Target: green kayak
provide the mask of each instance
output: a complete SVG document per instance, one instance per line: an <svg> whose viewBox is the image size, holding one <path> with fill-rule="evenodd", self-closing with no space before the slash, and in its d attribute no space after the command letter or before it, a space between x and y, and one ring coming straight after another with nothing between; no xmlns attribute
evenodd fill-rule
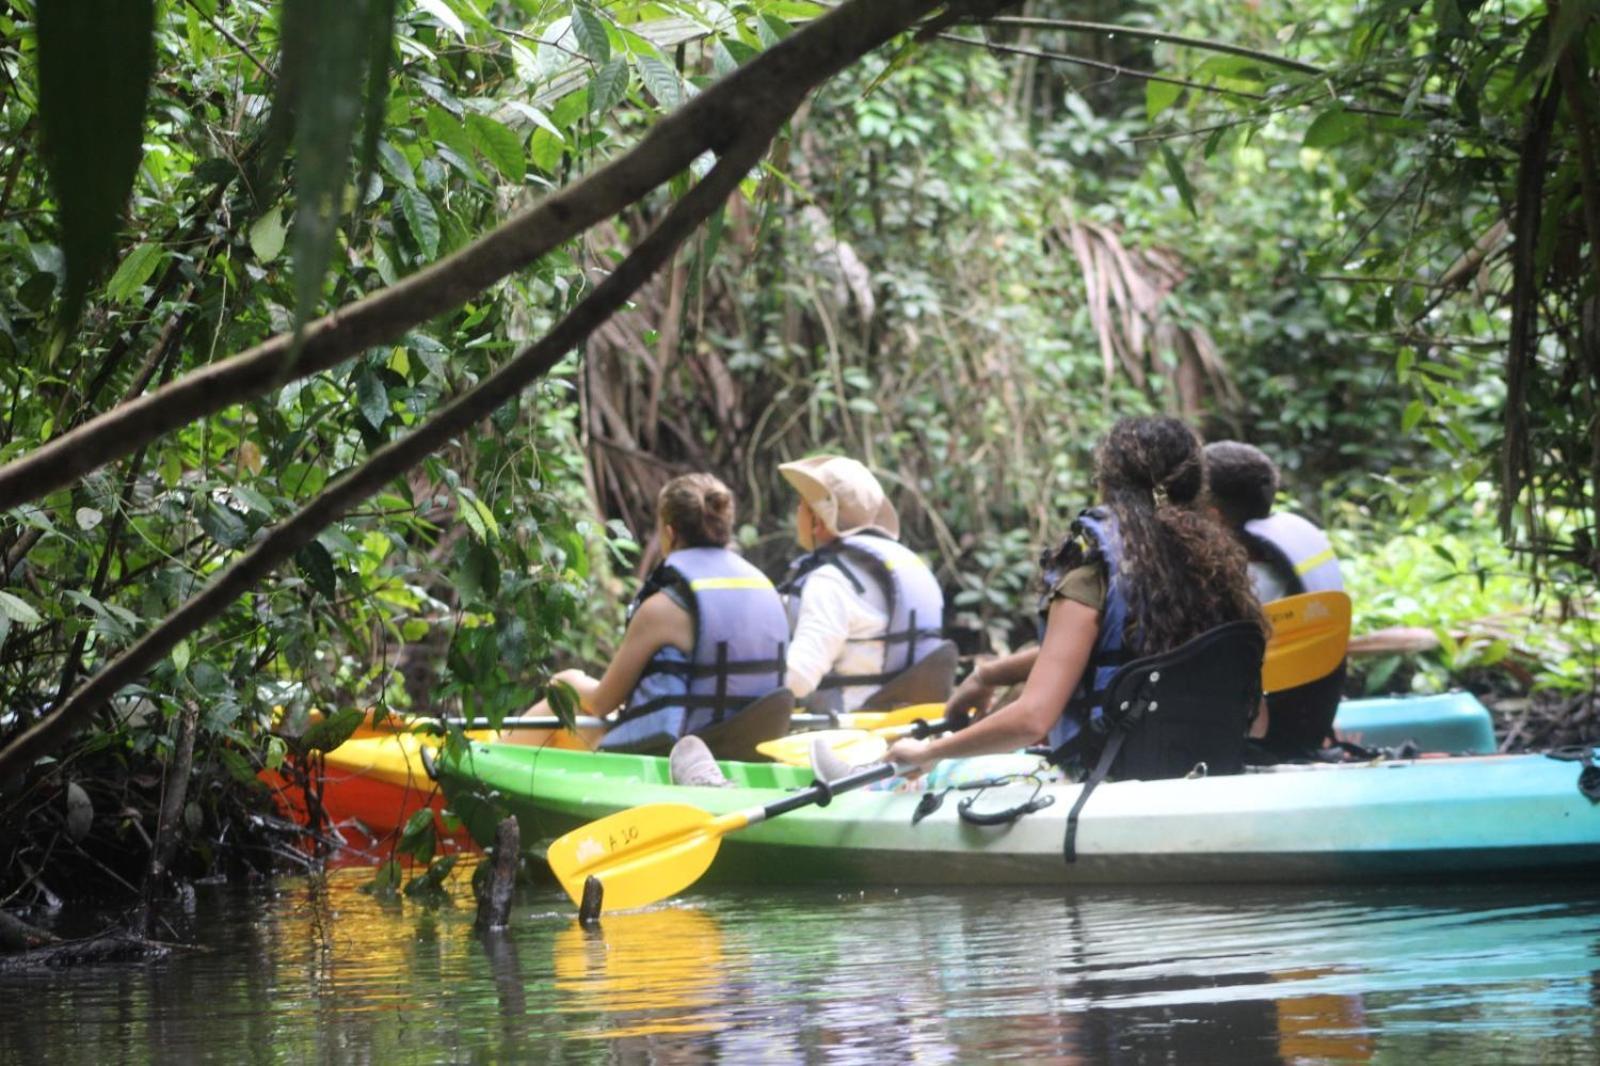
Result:
<svg viewBox="0 0 1600 1066"><path fill-rule="evenodd" d="M1075 863L1063 860L1064 825L1080 786L1050 779L1037 758L1017 755L958 761L917 790L850 792L825 807L806 807L727 836L707 877L725 882L908 885L1380 880L1466 874L1524 878L1600 874L1600 808L1580 791L1581 763L1538 755L1420 758L1356 764L1277 767L1233 776L1104 783L1080 815ZM497 819L514 813L529 848L603 816L648 803L685 803L718 814L764 805L813 782L809 770L769 764L723 763L731 788L673 786L666 759L474 743L439 762L438 772L447 800L479 843L491 842ZM926 817L912 819L930 788L1010 778L988 789L956 788ZM972 817L998 817L1031 801L1035 809L1000 824L973 824ZM964 815L960 801L975 798Z"/></svg>

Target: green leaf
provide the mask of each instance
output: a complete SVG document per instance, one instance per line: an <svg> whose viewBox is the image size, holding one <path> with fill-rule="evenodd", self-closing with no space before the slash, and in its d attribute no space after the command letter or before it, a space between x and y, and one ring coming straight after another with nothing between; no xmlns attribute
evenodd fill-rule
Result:
<svg viewBox="0 0 1600 1066"><path fill-rule="evenodd" d="M521 140L512 130L494 119L478 114L470 114L467 119L467 132L473 144L490 162L501 175L514 184L521 184L526 174L526 162Z"/></svg>
<svg viewBox="0 0 1600 1066"><path fill-rule="evenodd" d="M36 610L18 596L0 589L0 613L12 621L24 625L42 625L43 619Z"/></svg>
<svg viewBox="0 0 1600 1066"><path fill-rule="evenodd" d="M229 507L211 500L201 511L198 517L200 526L217 542L227 548L236 548L244 544L250 534L248 528L240 517Z"/></svg>
<svg viewBox="0 0 1600 1066"><path fill-rule="evenodd" d="M192 658L193 644L186 639L174 646L170 655L175 671L181 675L187 668Z"/></svg>
<svg viewBox="0 0 1600 1066"><path fill-rule="evenodd" d="M373 429L381 429L390 415L390 404L385 386L376 374L364 370L356 376L355 382L357 403L362 416Z"/></svg>
<svg viewBox="0 0 1600 1066"><path fill-rule="evenodd" d="M676 107L682 102L683 89L681 80L676 69L662 59L652 56L643 56L637 62L643 82L662 108L669 109Z"/></svg>
<svg viewBox="0 0 1600 1066"><path fill-rule="evenodd" d="M331 751L343 744L365 720L365 712L355 707L333 713L310 728L299 739L298 745L301 751Z"/></svg>
<svg viewBox="0 0 1600 1066"><path fill-rule="evenodd" d="M1362 125L1360 117L1347 111L1342 106L1333 108L1318 115L1308 128L1303 140L1304 147L1321 149L1335 147L1348 141L1361 132Z"/></svg>
<svg viewBox="0 0 1600 1066"><path fill-rule="evenodd" d="M363 886L361 890L381 900L393 900L397 898L401 877L400 863L392 859L378 866L370 883Z"/></svg>
<svg viewBox="0 0 1600 1066"><path fill-rule="evenodd" d="M448 5L444 0L417 0L418 8L430 14L449 30L460 40L465 42L467 35L467 30L462 20Z"/></svg>
<svg viewBox="0 0 1600 1066"><path fill-rule="evenodd" d="M1182 94L1184 87L1166 82L1146 81L1146 103L1147 119L1153 121L1165 110L1174 104Z"/></svg>
<svg viewBox="0 0 1600 1066"><path fill-rule="evenodd" d="M163 249L159 245L144 243L135 247L124 259L107 284L107 295L113 302L127 303L137 295L139 290L151 277L163 258Z"/></svg>
<svg viewBox="0 0 1600 1066"><path fill-rule="evenodd" d="M587 4L574 4L571 24L580 48L584 55L600 64L606 64L611 58L610 44L604 21Z"/></svg>
<svg viewBox="0 0 1600 1066"><path fill-rule="evenodd" d="M472 155L473 143L461 121L443 109L437 106L428 108L424 118L426 127L432 140L452 150L465 161L470 161Z"/></svg>
<svg viewBox="0 0 1600 1066"><path fill-rule="evenodd" d="M401 189L398 195L401 209L417 248L428 258L433 258L437 255L440 236L439 218L431 201L417 189Z"/></svg>
<svg viewBox="0 0 1600 1066"><path fill-rule="evenodd" d="M258 789L262 787L261 782L256 778L254 770L242 754L232 748L225 747L220 750L220 758L225 768L233 779L240 784L253 789Z"/></svg>
<svg viewBox="0 0 1600 1066"><path fill-rule="evenodd" d="M443 884L459 857L453 854L442 857L434 863L422 874L413 878L406 886L404 892L407 897L429 900L441 900L445 895Z"/></svg>
<svg viewBox="0 0 1600 1066"><path fill-rule="evenodd" d="M388 78L392 59L395 15L397 0L369 0L369 12L366 30L367 38L366 82L364 91L365 109L363 113L357 189L365 190L377 166L378 148L382 137L388 97Z"/></svg>
<svg viewBox="0 0 1600 1066"><path fill-rule="evenodd" d="M1401 426L1403 432L1409 433L1415 428L1425 415L1427 409L1421 400L1412 400L1406 407L1402 417Z"/></svg>
<svg viewBox="0 0 1600 1066"><path fill-rule="evenodd" d="M142 154L145 107L153 66L154 0L51 0L35 5L39 107L45 162L56 201L66 276L59 321L76 323L89 287L114 252L119 221L129 197Z"/></svg>
<svg viewBox="0 0 1600 1066"><path fill-rule="evenodd" d="M368 40L367 35L371 0L343 0L335 5L316 0L284 0L280 22L283 57L274 109L288 108L294 122L296 211L290 240L294 265L294 320L297 336L319 307L323 282L331 260L344 189L348 178L351 147L363 109Z"/></svg>
<svg viewBox="0 0 1600 1066"><path fill-rule="evenodd" d="M1194 201L1193 190L1187 178L1181 161L1169 146L1163 143L1160 147L1161 154L1167 170L1177 190L1181 200L1192 216L1198 219L1198 214Z"/></svg>
<svg viewBox="0 0 1600 1066"><path fill-rule="evenodd" d="M629 81L629 66L623 58L617 57L604 64L589 80L589 108L592 113L602 115L610 111L625 95Z"/></svg>
<svg viewBox="0 0 1600 1066"><path fill-rule="evenodd" d="M404 827L396 846L398 851L412 856L420 862L426 863L431 861L435 850L436 838L432 807L424 806L413 813Z"/></svg>
<svg viewBox="0 0 1600 1066"><path fill-rule="evenodd" d="M278 258L284 247L287 233L280 208L274 207L267 211L249 228L249 244L257 259L264 263L271 262Z"/></svg>
<svg viewBox="0 0 1600 1066"><path fill-rule="evenodd" d="M298 569L311 586L330 602L337 597L337 577L332 558L326 547L316 541L312 541L297 552L295 558Z"/></svg>

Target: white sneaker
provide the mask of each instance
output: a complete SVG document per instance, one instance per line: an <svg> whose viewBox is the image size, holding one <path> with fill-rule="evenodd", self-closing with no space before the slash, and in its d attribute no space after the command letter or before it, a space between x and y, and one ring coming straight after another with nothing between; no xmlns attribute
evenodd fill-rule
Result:
<svg viewBox="0 0 1600 1066"><path fill-rule="evenodd" d="M669 758L670 775L674 785L700 787L727 787L730 783L722 772L710 750L698 736L686 735L678 740L671 750Z"/></svg>
<svg viewBox="0 0 1600 1066"><path fill-rule="evenodd" d="M837 781L852 774L856 768L835 752L825 739L814 738L810 752L810 764L816 779L825 782Z"/></svg>

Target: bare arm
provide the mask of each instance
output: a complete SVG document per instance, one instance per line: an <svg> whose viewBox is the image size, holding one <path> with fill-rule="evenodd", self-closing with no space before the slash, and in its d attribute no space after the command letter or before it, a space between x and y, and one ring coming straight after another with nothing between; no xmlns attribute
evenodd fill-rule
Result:
<svg viewBox="0 0 1600 1066"><path fill-rule="evenodd" d="M1039 654L1039 647L1035 645L1002 657L979 661L971 672L953 692L946 705L946 716L967 713L982 714L988 710L998 689L1026 681Z"/></svg>
<svg viewBox="0 0 1600 1066"><path fill-rule="evenodd" d="M931 740L904 739L893 744L887 756L891 761L924 770L942 758L1008 752L1038 741L1055 725L1085 670L1098 633L1099 613L1095 609L1065 598L1052 602L1044 641L1037 651L1023 691L1019 698L961 731Z"/></svg>

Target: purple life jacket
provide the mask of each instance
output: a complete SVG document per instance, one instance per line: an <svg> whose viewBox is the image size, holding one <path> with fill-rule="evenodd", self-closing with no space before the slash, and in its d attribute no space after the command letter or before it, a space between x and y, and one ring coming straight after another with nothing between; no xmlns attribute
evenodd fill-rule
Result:
<svg viewBox="0 0 1600 1066"><path fill-rule="evenodd" d="M699 547L676 550L649 576L630 606L629 617L648 596L669 588L689 612L694 626L694 647L687 659L676 648L662 648L651 658L615 725L604 737L601 748L630 747L655 738L673 740L715 724L759 697L783 686L788 625L782 602L769 579L743 558L724 548Z"/></svg>

